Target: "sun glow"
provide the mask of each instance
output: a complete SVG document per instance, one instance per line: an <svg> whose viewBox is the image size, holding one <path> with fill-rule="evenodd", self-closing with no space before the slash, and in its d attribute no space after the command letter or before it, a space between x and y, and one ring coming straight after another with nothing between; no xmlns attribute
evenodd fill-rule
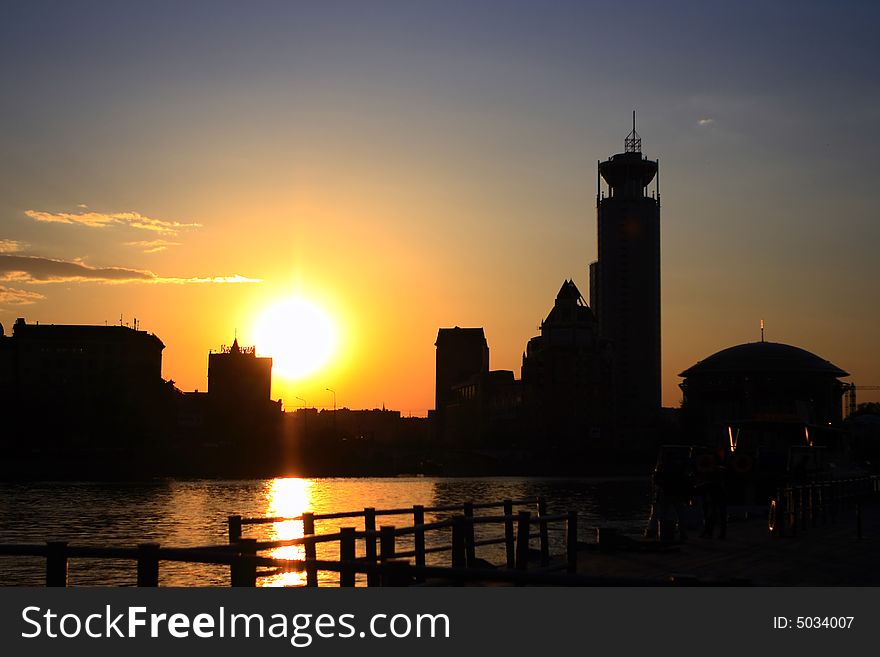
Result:
<svg viewBox="0 0 880 657"><path fill-rule="evenodd" d="M305 298L293 296L271 307L260 316L254 328L254 340L260 353L273 358L273 372L280 377L293 381L302 379L316 372L327 365L336 352L338 345L338 332L332 319L324 310Z"/></svg>

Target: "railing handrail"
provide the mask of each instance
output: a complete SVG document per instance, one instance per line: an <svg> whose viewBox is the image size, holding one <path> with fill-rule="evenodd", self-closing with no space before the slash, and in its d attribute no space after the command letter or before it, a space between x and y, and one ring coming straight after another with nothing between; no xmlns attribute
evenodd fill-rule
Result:
<svg viewBox="0 0 880 657"><path fill-rule="evenodd" d="M518 506L537 503L542 499L539 497L529 497L519 499L496 502L467 503L459 504L441 505L430 507L422 507L423 512L432 513L462 510L467 506L477 509L499 508L508 503ZM283 516L267 517L241 517L239 522L243 525L256 524L269 524L283 522L302 521L303 515L288 517ZM351 511L327 513L316 513L312 515L314 520L326 520L365 517L366 509ZM374 516L403 515L409 515L413 513L413 506L388 509L373 509Z"/></svg>

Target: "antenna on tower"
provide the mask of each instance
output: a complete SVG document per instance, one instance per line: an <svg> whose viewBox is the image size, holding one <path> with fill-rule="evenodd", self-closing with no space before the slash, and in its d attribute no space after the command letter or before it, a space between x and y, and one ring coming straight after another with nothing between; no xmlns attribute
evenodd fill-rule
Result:
<svg viewBox="0 0 880 657"><path fill-rule="evenodd" d="M641 139L636 130L636 113L633 109L633 126L632 131L625 139L625 153L641 153Z"/></svg>
<svg viewBox="0 0 880 657"><path fill-rule="evenodd" d="M762 318L760 321L761 341L763 344L764 340L764 321Z"/></svg>

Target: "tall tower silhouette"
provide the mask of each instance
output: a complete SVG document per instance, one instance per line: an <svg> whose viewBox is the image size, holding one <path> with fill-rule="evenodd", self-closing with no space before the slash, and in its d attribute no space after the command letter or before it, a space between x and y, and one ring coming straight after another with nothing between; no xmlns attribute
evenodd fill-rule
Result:
<svg viewBox="0 0 880 657"><path fill-rule="evenodd" d="M645 158L641 151L641 139L635 129L635 112L633 112L633 130L626 138L624 151L598 163L597 194L598 260L590 265L591 283L591 304L598 315L600 335L613 343L614 358L612 367L618 447L638 448L645 430L655 425L661 405L660 276L660 221L659 162ZM655 188L649 196L648 185L655 180Z"/></svg>

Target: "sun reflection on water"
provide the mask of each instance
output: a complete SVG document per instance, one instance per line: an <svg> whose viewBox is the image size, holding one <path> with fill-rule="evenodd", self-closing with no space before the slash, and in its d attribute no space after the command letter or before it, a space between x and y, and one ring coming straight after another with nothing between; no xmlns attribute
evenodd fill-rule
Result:
<svg viewBox="0 0 880 657"><path fill-rule="evenodd" d="M310 491L315 481L296 478L277 478L265 482L265 491L267 503L266 512L267 517L276 517L295 518L301 516L303 512L310 510L312 506ZM303 525L301 519L269 524L268 540L284 540L303 537ZM289 572L261 578L261 585L269 587L299 586L305 584L305 573ZM303 560L305 556L303 545L294 545L281 547L267 552L269 557L298 560Z"/></svg>

